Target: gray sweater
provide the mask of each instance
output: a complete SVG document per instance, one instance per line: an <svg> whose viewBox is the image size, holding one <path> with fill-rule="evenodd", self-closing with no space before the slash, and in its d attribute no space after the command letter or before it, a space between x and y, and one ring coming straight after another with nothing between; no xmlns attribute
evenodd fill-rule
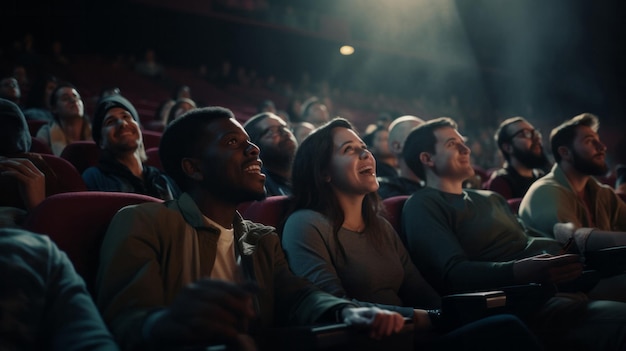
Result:
<svg viewBox="0 0 626 351"><path fill-rule="evenodd" d="M412 262L398 235L390 224L385 219L386 230L380 234L367 229L360 233L341 228L338 234L339 241L345 250L345 259L341 254L332 233L332 225L328 219L320 213L310 210L300 210L293 213L287 220L283 231L282 244L292 271L297 275L307 278L323 290L336 296L350 298L361 306L369 306L374 305L399 312L405 316L412 317L414 307L423 309L438 308L440 304L440 297L424 279ZM380 246L376 246L369 236L380 235ZM398 308L403 305L410 308Z"/></svg>

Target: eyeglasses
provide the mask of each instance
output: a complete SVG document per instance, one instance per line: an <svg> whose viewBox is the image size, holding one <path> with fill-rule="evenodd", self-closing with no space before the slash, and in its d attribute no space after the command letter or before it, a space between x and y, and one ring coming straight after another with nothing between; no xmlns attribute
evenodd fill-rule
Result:
<svg viewBox="0 0 626 351"><path fill-rule="evenodd" d="M542 135L540 131L535 129L521 129L513 134L509 137L509 141L518 136L520 136L526 139L535 139L533 138L541 139Z"/></svg>
<svg viewBox="0 0 626 351"><path fill-rule="evenodd" d="M261 138L269 137L273 137L283 135L285 135L289 133L289 129L285 126L281 125L280 126L276 126L270 127L264 130L261 134Z"/></svg>

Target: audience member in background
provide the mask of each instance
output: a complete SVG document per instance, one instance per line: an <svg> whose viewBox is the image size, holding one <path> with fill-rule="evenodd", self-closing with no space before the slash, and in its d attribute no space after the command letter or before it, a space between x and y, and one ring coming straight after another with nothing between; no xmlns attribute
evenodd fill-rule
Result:
<svg viewBox="0 0 626 351"><path fill-rule="evenodd" d="M155 120L162 121L163 125L165 126L167 122L169 114L173 105L180 99L183 98L192 99L191 94L191 88L187 85L183 84L176 86L172 93L171 97L161 103L157 108L155 116Z"/></svg>
<svg viewBox="0 0 626 351"><path fill-rule="evenodd" d="M1 228L0 233L0 338L0 350L119 350L97 309L81 277L76 273L72 264L66 255L46 236L19 229Z"/></svg>
<svg viewBox="0 0 626 351"><path fill-rule="evenodd" d="M573 281L581 275L583 266L578 255L561 253L562 245L554 239L531 237L523 225L511 211L503 197L491 191L463 189L462 182L474 172L470 162L470 150L457 130L455 122L448 118L438 118L426 122L413 130L407 138L403 155L408 166L425 181L426 187L410 196L404 206L402 217L403 236L412 259L428 281L442 294L480 290L496 289L506 286L531 283L539 283L559 289L565 283ZM561 349L620 349L626 346L626 303L618 302L626 300L624 275L617 275L622 281L616 283L613 277L600 281L584 293L571 288L564 294L558 293L540 306L537 311L526 311L530 325L550 347Z"/></svg>
<svg viewBox="0 0 626 351"><path fill-rule="evenodd" d="M485 187L502 195L507 199L516 198L522 198L532 183L544 175L543 169L550 163L544 152L541 133L522 117L513 117L503 121L495 133L495 141L505 161L504 167L493 172Z"/></svg>
<svg viewBox="0 0 626 351"><path fill-rule="evenodd" d="M259 114L265 112L270 112L275 114L277 113L277 109L274 102L272 100L266 99L261 101L257 107L257 114Z"/></svg>
<svg viewBox="0 0 626 351"><path fill-rule="evenodd" d="M297 123L292 123L292 131L295 137L298 144L302 142L315 128L316 127L312 124L308 122L301 122Z"/></svg>
<svg viewBox="0 0 626 351"><path fill-rule="evenodd" d="M180 97L172 106L168 114L167 119L165 123L165 127L170 124L174 120L184 113L192 109L197 108L196 102L189 98Z"/></svg>
<svg viewBox="0 0 626 351"><path fill-rule="evenodd" d="M0 80L0 98L2 98L13 102L19 106L21 106L21 92L19 84L16 78L12 77L5 77Z"/></svg>
<svg viewBox="0 0 626 351"><path fill-rule="evenodd" d="M316 97L310 97L302 103L301 110L302 110L301 115L300 121L304 122L308 122L312 124L316 127L320 126L330 120L329 112L327 106L323 102L323 101Z"/></svg>
<svg viewBox="0 0 626 351"><path fill-rule="evenodd" d="M162 64L158 62L155 50L151 48L145 50L143 58L138 62L136 64L134 68L136 72L147 77L152 78L156 78L158 79L163 78L164 68Z"/></svg>
<svg viewBox="0 0 626 351"><path fill-rule="evenodd" d="M389 136L389 131L384 126L377 126L373 131L365 135L363 139L370 151L376 159L376 175L382 177L391 177L398 176L397 160L392 152L391 154L388 142Z"/></svg>
<svg viewBox="0 0 626 351"><path fill-rule="evenodd" d="M121 90L119 87L115 86L106 86L108 87L103 87L100 91L98 98L96 102L96 105L102 100L112 95L121 95Z"/></svg>
<svg viewBox="0 0 626 351"><path fill-rule="evenodd" d="M41 77L35 81L28 96L23 108L24 115L27 120L43 120L51 123L53 121L53 117L51 103L51 96L58 84L58 79L53 75L47 75Z"/></svg>
<svg viewBox="0 0 626 351"><path fill-rule="evenodd" d="M291 195L291 180L292 166L298 143L285 121L273 113L265 112L256 115L250 118L243 126L250 137L251 142L258 146L261 151L261 155L263 162L262 173L266 175L265 184L266 192L267 196L280 195Z"/></svg>
<svg viewBox="0 0 626 351"><path fill-rule="evenodd" d="M626 165L624 164L618 164L615 168L616 177L615 190L617 194L619 194L626 195Z"/></svg>
<svg viewBox="0 0 626 351"><path fill-rule="evenodd" d="M96 108L93 124L93 139L101 150L101 155L98 165L86 169L82 176L89 190L100 191L139 193L167 200L176 198L179 194L179 190L171 179L157 168L144 164L146 157L137 111L131 103L121 95L113 95L103 99Z"/></svg>
<svg viewBox="0 0 626 351"><path fill-rule="evenodd" d="M626 245L626 203L619 198L612 187L599 183L593 176L604 176L609 169L605 159L607 147L600 141L598 133L599 122L595 114L583 113L568 120L551 131L550 140L555 164L550 172L532 185L520 204L519 214L529 228L548 237L553 237L562 242L567 242L572 236L580 252L618 245Z"/></svg>
<svg viewBox="0 0 626 351"><path fill-rule="evenodd" d="M293 93L289 100L286 108L286 112L292 125L295 123L300 122L302 119L301 115L302 111L302 104L304 100L299 94Z"/></svg>
<svg viewBox="0 0 626 351"><path fill-rule="evenodd" d="M407 165L402 156L402 154L406 138L412 129L424 123L424 120L418 117L410 115L406 115L396 118L389 126L389 130L388 147L390 152L397 160L399 173L395 176L378 176L379 185L378 194L383 199L395 196L404 195L409 195L420 189L424 186L423 182Z"/></svg>
<svg viewBox="0 0 626 351"><path fill-rule="evenodd" d="M164 132L159 151L165 169L184 192L178 200L162 203L149 203L123 208L114 216L103 241L97 284L98 305L109 327L124 349L169 348L199 347L217 343L235 344L250 341L249 334L262 339L264 328L338 321L369 325L373 336L380 337L401 329L404 321L400 315L374 308L359 308L354 304L318 290L306 280L295 277L289 269L274 228L243 220L235 209L241 202L264 199L265 192L259 152L230 110L218 107L205 107L188 112L172 123Z"/></svg>
<svg viewBox="0 0 626 351"><path fill-rule="evenodd" d="M53 115L53 122L40 128L36 135L39 138L45 141L50 146L53 153L58 156L60 155L67 144L75 141L88 140L92 140L91 131L91 124L87 115L85 115L83 101L75 86L68 82L61 82L56 87L51 96L50 104Z"/></svg>
<svg viewBox="0 0 626 351"><path fill-rule="evenodd" d="M27 212L34 208L49 195L60 192L84 190L84 184L73 184L73 181L60 177L39 154L29 152L31 145L31 136L24 116L20 108L14 103L4 99L0 99L0 119L2 123L0 130L0 195L0 226L5 226L21 225L23 218Z"/></svg>
<svg viewBox="0 0 626 351"><path fill-rule="evenodd" d="M401 313L404 317L413 319L417 333L434 330L439 333L433 311L425 310L441 308L441 298L424 279L412 262L402 242L390 223L385 220L380 213L382 205L376 193L379 186L374 173L376 161L348 121L341 118L335 118L329 123L319 128L306 139L298 150L294 166L294 210L287 219L283 232L282 240L291 269L295 274L306 278L323 290L336 296L347 298L361 306L375 306ZM522 350L538 348L534 338L514 316L500 316L490 318L472 325L466 325L465 329L431 342L431 349L499 350L513 348ZM484 335L490 335L490 342L485 344Z"/></svg>

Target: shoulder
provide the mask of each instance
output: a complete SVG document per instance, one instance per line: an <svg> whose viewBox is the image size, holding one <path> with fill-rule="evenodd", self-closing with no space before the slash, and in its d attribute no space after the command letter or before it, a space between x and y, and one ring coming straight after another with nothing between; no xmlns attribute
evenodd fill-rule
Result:
<svg viewBox="0 0 626 351"><path fill-rule="evenodd" d="M5 228L0 230L0 256L5 257L9 257L16 254L25 258L29 261L33 259L42 260L49 256L54 246L48 236L40 234L36 234L28 231L16 228Z"/></svg>

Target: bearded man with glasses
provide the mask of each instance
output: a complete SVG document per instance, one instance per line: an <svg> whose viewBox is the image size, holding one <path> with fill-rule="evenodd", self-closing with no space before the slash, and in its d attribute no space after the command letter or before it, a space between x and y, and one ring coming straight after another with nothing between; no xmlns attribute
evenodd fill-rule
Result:
<svg viewBox="0 0 626 351"><path fill-rule="evenodd" d="M493 172L485 187L502 195L507 199L523 197L527 190L534 182L545 174L543 169L550 164L544 152L541 133L537 130L523 117L513 117L507 119L500 124L495 134L495 141L505 161L504 167Z"/></svg>

